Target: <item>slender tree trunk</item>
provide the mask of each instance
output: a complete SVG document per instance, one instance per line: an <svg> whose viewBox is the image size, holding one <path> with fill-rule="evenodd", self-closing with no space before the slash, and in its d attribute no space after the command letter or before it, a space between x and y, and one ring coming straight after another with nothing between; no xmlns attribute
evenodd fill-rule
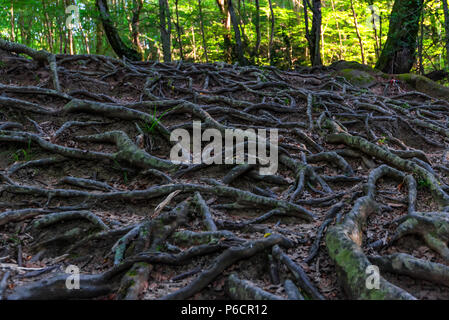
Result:
<svg viewBox="0 0 449 320"><path fill-rule="evenodd" d="M134 49L127 46L121 39L119 35L117 30L113 24L109 12L106 0L96 0L96 4L99 11L104 30L111 46L114 51L120 58L125 57L131 60L137 61L142 60L142 55Z"/></svg>
<svg viewBox="0 0 449 320"><path fill-rule="evenodd" d="M71 29L69 29L68 32L68 42L70 54L73 55L75 54L75 51L73 37L73 33Z"/></svg>
<svg viewBox="0 0 449 320"><path fill-rule="evenodd" d="M200 23L202 35L203 45L205 59L207 63L209 62L208 55L207 43L206 40L204 28L204 24L202 10L201 0L198 0L199 12Z"/></svg>
<svg viewBox="0 0 449 320"><path fill-rule="evenodd" d="M193 47L194 61L198 60L197 59L196 48L195 31L193 24L191 27L192 35L192 45Z"/></svg>
<svg viewBox="0 0 449 320"><path fill-rule="evenodd" d="M270 0L268 0L270 11L271 28L270 31L269 48L268 53L269 51L269 55L270 65L274 65L274 55L275 55L273 47L274 34L275 22L274 12L273 10L272 1Z"/></svg>
<svg viewBox="0 0 449 320"><path fill-rule="evenodd" d="M85 48L85 52L88 54L90 54L90 51L89 40L87 36L86 32L83 31L83 28L80 29L80 34L84 44Z"/></svg>
<svg viewBox="0 0 449 320"><path fill-rule="evenodd" d="M15 24L14 7L14 0L11 0L10 16L11 34L11 41L14 42L16 41L15 32Z"/></svg>
<svg viewBox="0 0 449 320"><path fill-rule="evenodd" d="M374 1L372 0L369 1L372 19L371 21L373 29L375 40L375 48L376 58L378 59L380 55L380 47L378 35L378 28L376 24L376 15L377 15L374 9Z"/></svg>
<svg viewBox="0 0 449 320"><path fill-rule="evenodd" d="M234 9L233 5L232 0L228 0L228 8L231 19L231 21L233 26L235 37L236 46L235 48L237 59L241 66L242 65L247 65L244 55L243 49L240 32L237 18Z"/></svg>
<svg viewBox="0 0 449 320"><path fill-rule="evenodd" d="M23 13L20 13L19 11L18 19L18 23L20 31L21 39L22 43L23 43L26 45L28 45L28 39L27 34L25 31L25 26Z"/></svg>
<svg viewBox="0 0 449 320"><path fill-rule="evenodd" d="M339 59L342 60L343 58L343 44L341 30L339 25L339 21L337 17L335 20L339 38ZM335 1L331 0L332 9L335 16L336 12L334 2Z"/></svg>
<svg viewBox="0 0 449 320"><path fill-rule="evenodd" d="M449 69L449 10L448 1L446 0L442 0L444 13L445 21L445 36L446 56L446 64Z"/></svg>
<svg viewBox="0 0 449 320"><path fill-rule="evenodd" d="M171 62L172 58L171 57L171 25L170 12L167 0L159 0L159 8L160 28L161 36L163 51L164 62Z"/></svg>
<svg viewBox="0 0 449 320"><path fill-rule="evenodd" d="M143 0L133 0L133 6L132 27L132 37L134 46L136 47L138 52L139 52L142 56L144 51L142 45L140 41L140 14L143 7Z"/></svg>
<svg viewBox="0 0 449 320"><path fill-rule="evenodd" d="M177 38L177 39L180 51L180 56L181 60L184 60L184 56L183 49L181 33L181 29L179 21L178 0L175 0L175 1L176 22Z"/></svg>
<svg viewBox="0 0 449 320"><path fill-rule="evenodd" d="M260 7L259 0L255 0L256 10L255 22L256 36L256 43L252 53L253 63L255 63L255 57L257 57L259 53L261 41L260 21Z"/></svg>
<svg viewBox="0 0 449 320"><path fill-rule="evenodd" d="M320 50L322 20L321 5L321 0L313 0L313 4L311 9L313 13L312 26L311 30L309 31L308 11L308 7L310 7L310 3L309 0L303 0L304 8L304 15L306 31L306 38L308 42L310 51L310 55L312 66L318 66L322 65Z"/></svg>
<svg viewBox="0 0 449 320"><path fill-rule="evenodd" d="M381 52L383 49L383 17L382 13L380 13L379 20L379 25L380 23L379 30L380 28L379 33L380 33L379 38L379 51ZM380 53L379 54L380 56Z"/></svg>
<svg viewBox="0 0 449 320"><path fill-rule="evenodd" d="M53 45L54 40L52 23L51 23L47 8L46 1L44 0L42 0L43 9L44 13L45 24L47 27L48 36L48 40L49 44L50 52L53 52L54 44Z"/></svg>
<svg viewBox="0 0 449 320"><path fill-rule="evenodd" d="M388 37L379 59L376 65L376 68L386 73L390 73L394 74L410 72L416 59L417 38L419 30L419 23L423 8L423 0L396 0L391 13Z"/></svg>
<svg viewBox="0 0 449 320"><path fill-rule="evenodd" d="M356 32L359 42L360 50L361 52L362 64L364 64L366 63L365 58L364 48L363 43L359 29L358 24L357 16L355 10L353 2L353 0L351 0L350 3L351 5L351 9L353 14L354 24Z"/></svg>
<svg viewBox="0 0 449 320"><path fill-rule="evenodd" d="M97 23L96 26L96 38L95 53L98 54L102 54L103 48L103 33L102 28L100 23Z"/></svg>
<svg viewBox="0 0 449 320"><path fill-rule="evenodd" d="M290 69L292 66L292 49L290 37L289 32L284 30L282 33L283 38L286 49L287 60L288 68Z"/></svg>
<svg viewBox="0 0 449 320"><path fill-rule="evenodd" d="M56 21L56 25L61 27L55 29L55 38L59 38L59 52L61 55L64 51L63 52L63 48L65 41L65 25L62 20L65 17L62 15L56 15L55 19ZM61 9L60 10L59 12L63 12L65 13L63 2L59 0L57 0L56 3L57 10Z"/></svg>
<svg viewBox="0 0 449 320"><path fill-rule="evenodd" d="M231 31L231 20L230 13L229 13L227 0L216 0L216 2L223 17L222 22L225 28L224 38L223 42L224 46L224 60L227 62L232 62L232 46L230 33Z"/></svg>
<svg viewBox="0 0 449 320"><path fill-rule="evenodd" d="M419 69L419 74L423 75L424 74L423 55L423 50L424 30L424 11L421 16L420 23L420 33L418 49Z"/></svg>
<svg viewBox="0 0 449 320"><path fill-rule="evenodd" d="M74 55L75 53L74 43L73 34L72 30L69 27L67 33L68 41L69 51L71 55ZM64 3L65 7L67 7L72 4L70 0L65 0Z"/></svg>
<svg viewBox="0 0 449 320"><path fill-rule="evenodd" d="M238 0L238 9L236 13L236 15L238 22L239 28L240 28L243 47L244 52L249 45L250 41L245 32L245 28L246 24L242 14L241 13L241 0Z"/></svg>

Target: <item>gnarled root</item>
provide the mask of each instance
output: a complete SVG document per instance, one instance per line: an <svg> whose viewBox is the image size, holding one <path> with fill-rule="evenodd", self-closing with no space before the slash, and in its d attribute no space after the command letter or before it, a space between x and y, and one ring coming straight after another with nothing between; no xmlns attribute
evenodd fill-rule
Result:
<svg viewBox="0 0 449 320"><path fill-rule="evenodd" d="M228 278L226 284L226 291L229 296L233 299L238 300L283 300L281 297L274 295L259 288L249 281L240 279L236 274L231 274Z"/></svg>
<svg viewBox="0 0 449 320"><path fill-rule="evenodd" d="M393 240L397 240L405 235L412 234L420 235L429 247L436 251L449 263L449 249L447 245L449 238L449 213L441 212L413 212L408 215L406 219L397 229Z"/></svg>
<svg viewBox="0 0 449 320"><path fill-rule="evenodd" d="M379 206L374 199L375 193L375 185L377 180L386 175L396 178L405 176L401 172L384 165L372 171L369 177L367 185L367 195L358 199L341 224L329 228L326 237L326 245L331 259L335 262L338 275L346 292L350 298L357 299L416 299L405 291L380 277L378 289L367 286L367 270L372 264L368 259L361 248L363 236L363 229L369 215L379 211Z"/></svg>

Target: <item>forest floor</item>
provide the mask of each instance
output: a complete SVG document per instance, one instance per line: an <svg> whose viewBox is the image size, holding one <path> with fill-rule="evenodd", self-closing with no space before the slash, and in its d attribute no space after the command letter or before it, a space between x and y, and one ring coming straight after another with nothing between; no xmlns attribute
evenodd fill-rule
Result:
<svg viewBox="0 0 449 320"><path fill-rule="evenodd" d="M388 264L400 253L409 254L404 259L419 259L433 270L447 267L448 220L446 216L448 183L449 103L412 90L403 84L380 77L367 88L360 88L335 75L332 67L318 70L282 71L269 67L241 67L225 64L130 62L99 56L56 56L61 91L54 91L49 66L0 50L0 295L7 299L45 298L146 299L197 299L262 298L320 299L370 298L369 289L360 287L365 283L367 259L381 259L381 288L389 298L449 299L448 276L430 272L427 276ZM171 162L169 133L176 128L192 129L192 120L201 120L204 128L279 129L279 172L271 176L260 176L257 165L178 165ZM79 267L82 275L80 290L68 290L65 286L68 265ZM436 222L421 215L429 212L441 218ZM249 290L240 280L251 281Z"/></svg>

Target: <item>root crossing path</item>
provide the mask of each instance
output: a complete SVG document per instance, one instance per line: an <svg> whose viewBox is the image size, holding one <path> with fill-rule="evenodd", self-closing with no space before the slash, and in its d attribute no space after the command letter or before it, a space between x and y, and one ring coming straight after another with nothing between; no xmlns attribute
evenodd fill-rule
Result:
<svg viewBox="0 0 449 320"><path fill-rule="evenodd" d="M449 299L449 207L448 182L449 103L412 90L401 84L393 88L381 77L369 88L356 87L327 67L321 70L283 71L270 67L242 67L220 63L209 64L144 62L133 62L95 55L53 55L1 42L0 60L0 298L7 299L190 299L406 299ZM201 125L202 133L211 128L222 135L229 129L278 130L277 142L278 166L276 173L267 175L260 174L261 164L189 164L172 161L171 151L176 142L169 139L174 129L185 129L192 134L194 120ZM79 273L80 290L71 290L67 285L67 278ZM180 150L190 156L189 150Z"/></svg>

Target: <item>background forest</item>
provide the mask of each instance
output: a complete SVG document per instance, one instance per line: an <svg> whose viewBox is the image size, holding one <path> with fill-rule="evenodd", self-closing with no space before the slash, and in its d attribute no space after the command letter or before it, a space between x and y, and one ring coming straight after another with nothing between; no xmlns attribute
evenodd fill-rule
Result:
<svg viewBox="0 0 449 320"><path fill-rule="evenodd" d="M142 53L145 60L163 60L163 42L161 38L161 9L166 2L169 8L165 13L169 17L163 27L170 40L171 59L199 62L214 61L236 62L239 54L235 52L236 37L225 0L128 0L113 0L108 2L110 17L124 43ZM115 55L104 32L95 0L53 0L0 0L0 6L4 16L0 21L0 35L11 40L22 43L37 49L45 49L53 53L81 54L88 53ZM261 65L271 65L286 69L310 64L310 48L306 39L306 22L311 29L313 15L309 7L306 20L303 0L234 0L233 5L238 26L243 53L250 63ZM351 60L374 66L386 42L389 29L389 23L394 1L386 0L373 1L333 0L315 1L320 2L322 19L320 46L321 59L324 66L339 60ZM417 49L418 57L413 69L417 72L427 72L448 68L444 43L446 43L444 7L445 1L425 1L422 15L419 19L419 29ZM79 20L76 11L66 12L66 7L76 5L79 10ZM73 30L67 27L66 20L75 22Z"/></svg>

